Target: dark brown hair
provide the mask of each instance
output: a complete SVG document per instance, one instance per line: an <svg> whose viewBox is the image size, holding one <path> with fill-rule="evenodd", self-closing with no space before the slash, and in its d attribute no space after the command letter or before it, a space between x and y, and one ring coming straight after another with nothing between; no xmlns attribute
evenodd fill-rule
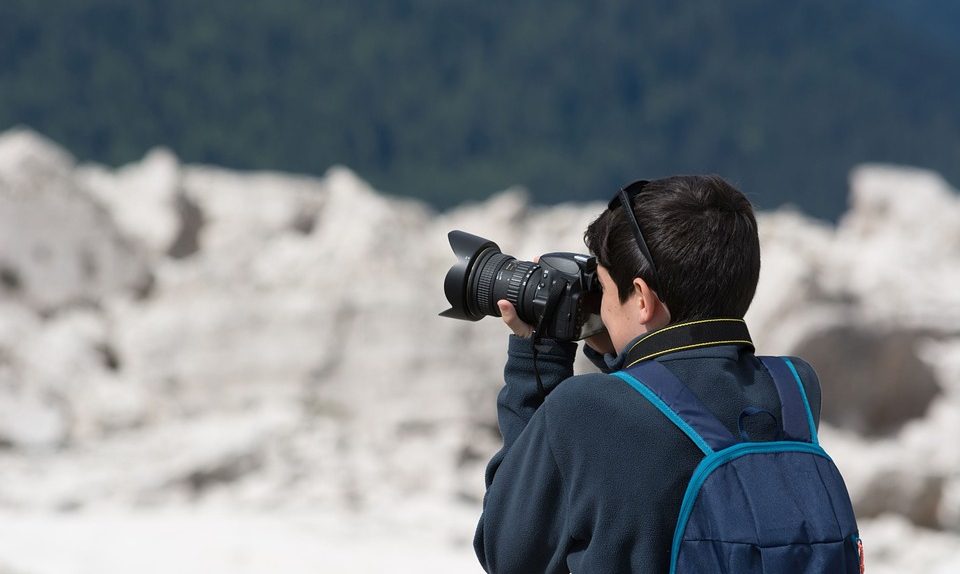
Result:
<svg viewBox="0 0 960 574"><path fill-rule="evenodd" d="M653 258L660 286L659 297L670 310L672 323L715 317L743 318L754 296L759 275L760 255L757 225L751 204L743 194L719 176L675 176L650 182L633 198L633 209ZM632 279L639 277L651 284L650 269L641 252L620 204L612 210L605 210L586 230L584 240L590 251L609 272L618 289L622 303L633 293Z"/></svg>

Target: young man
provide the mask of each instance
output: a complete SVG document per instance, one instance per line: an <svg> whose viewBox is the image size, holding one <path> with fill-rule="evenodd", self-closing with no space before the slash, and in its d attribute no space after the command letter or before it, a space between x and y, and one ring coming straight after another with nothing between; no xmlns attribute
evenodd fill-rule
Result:
<svg viewBox="0 0 960 574"><path fill-rule="evenodd" d="M772 378L756 356L743 318L755 292L761 266L756 221L748 199L717 176L683 176L632 184L587 229L584 242L599 261L598 272L603 289L601 316L607 332L589 340L585 352L604 373L572 376L575 343L542 341L536 361L547 396L543 401L533 373L532 327L520 320L509 301L498 302L504 322L512 329L505 372L505 386L498 397L498 414L504 445L487 466L484 508L473 545L482 565L490 573L668 573L672 542L684 491L704 452L648 400L621 379L608 374L643 361L657 361L678 378L735 437L746 431L752 441L775 440L782 431L780 399ZM821 391L813 370L803 360L792 358L818 425ZM622 206L630 202L639 230Z"/></svg>

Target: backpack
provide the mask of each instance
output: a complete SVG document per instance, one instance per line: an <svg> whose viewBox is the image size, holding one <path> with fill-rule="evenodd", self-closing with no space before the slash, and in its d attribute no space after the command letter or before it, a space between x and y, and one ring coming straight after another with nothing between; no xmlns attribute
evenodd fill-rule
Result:
<svg viewBox="0 0 960 574"><path fill-rule="evenodd" d="M745 417L765 411L748 406L739 416L740 437L735 437L700 401L696 395L659 362L648 360L613 374L624 380L655 406L706 454L694 471L683 498L671 548L670 574L728 573L733 574L857 574L863 572L862 549L852 505L840 473L833 462L819 444L813 416L797 371L789 359L778 357L758 357L773 379L781 402L782 436L775 441L751 442L743 427Z"/></svg>

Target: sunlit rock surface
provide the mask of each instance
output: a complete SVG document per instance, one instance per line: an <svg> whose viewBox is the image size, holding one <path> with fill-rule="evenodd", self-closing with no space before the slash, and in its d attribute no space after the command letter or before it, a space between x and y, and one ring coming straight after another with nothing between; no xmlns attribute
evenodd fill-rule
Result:
<svg viewBox="0 0 960 574"><path fill-rule="evenodd" d="M469 543L483 494L483 466L499 445L495 409L506 343L505 328L494 318L471 323L436 317L446 306L441 281L452 260L445 234L454 227L491 238L506 252L527 259L551 250L582 251L582 230L604 208L600 203L533 207L521 190L507 190L486 201L439 214L419 203L380 194L346 168L332 168L322 179L184 165L168 150L152 150L142 161L117 169L78 164L66 151L30 131L0 133L0 572L263 572L266 564L290 564L283 571L478 571ZM862 166L851 173L851 209L835 227L787 209L759 215L763 260L760 286L747 319L761 353L803 355L821 371L825 402L822 440L843 471L860 516L871 572L956 572L960 568L960 427L960 288L960 198L936 173L885 166Z"/></svg>

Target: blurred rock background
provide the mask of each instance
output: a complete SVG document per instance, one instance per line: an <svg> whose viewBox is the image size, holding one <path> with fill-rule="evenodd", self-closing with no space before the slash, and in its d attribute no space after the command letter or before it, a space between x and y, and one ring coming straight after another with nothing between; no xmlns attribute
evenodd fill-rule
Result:
<svg viewBox="0 0 960 574"><path fill-rule="evenodd" d="M454 227L496 240L505 252L527 259L550 250L582 250L582 229L604 208L600 203L535 206L519 188L441 213L417 201L381 195L347 168L334 167L320 178L184 164L162 147L119 169L78 162L58 144L23 128L0 133L0 572L380 572L479 572L469 541L482 504L484 465L499 446L495 407L506 343L505 328L494 319L471 323L443 319L442 277L453 260L445 236ZM761 353L802 355L818 369L824 389L822 441L837 461L856 504L871 573L960 572L960 278L960 196L935 172L865 164L850 172L850 208L834 226L787 208L759 214L763 262L760 286L747 320Z"/></svg>

